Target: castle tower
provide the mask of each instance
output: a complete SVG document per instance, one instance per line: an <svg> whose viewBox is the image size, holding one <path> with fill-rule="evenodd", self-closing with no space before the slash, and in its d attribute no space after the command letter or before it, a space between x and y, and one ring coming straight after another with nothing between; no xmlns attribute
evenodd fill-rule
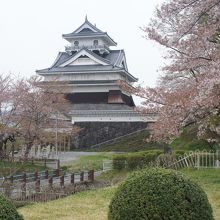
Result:
<svg viewBox="0 0 220 220"><path fill-rule="evenodd" d="M59 86L66 97L72 104L72 109L68 113L72 119L72 123L83 128L74 142L73 147L88 147L105 141L146 127L146 118L134 110L135 105L131 95L120 87L119 80L129 85L131 85L138 80L133 75L129 73L124 50L111 49L111 47L115 47L117 44L107 33L102 31L88 21L87 17L81 26L71 33L67 34L63 34L63 38L68 41L69 45L65 47L65 52L60 52L52 66L48 68L35 71L40 75L44 77L44 83L50 83L56 81L55 87ZM154 121L154 118L148 118L148 121Z"/></svg>

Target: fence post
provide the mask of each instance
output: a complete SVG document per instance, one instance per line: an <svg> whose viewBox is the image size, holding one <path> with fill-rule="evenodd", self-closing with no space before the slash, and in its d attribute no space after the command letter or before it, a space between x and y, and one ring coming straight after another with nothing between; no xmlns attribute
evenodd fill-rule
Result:
<svg viewBox="0 0 220 220"><path fill-rule="evenodd" d="M55 169L53 172L54 176L57 177L59 176L59 169Z"/></svg>
<svg viewBox="0 0 220 220"><path fill-rule="evenodd" d="M61 160L57 159L57 168L59 171L60 167L60 161Z"/></svg>
<svg viewBox="0 0 220 220"><path fill-rule="evenodd" d="M184 160L187 167L188 169L189 165L188 162L186 157L185 156Z"/></svg>
<svg viewBox="0 0 220 220"><path fill-rule="evenodd" d="M22 196L21 194L22 198L23 201L26 197L26 182L22 182L21 186Z"/></svg>
<svg viewBox="0 0 220 220"><path fill-rule="evenodd" d="M25 172L22 177L22 182L26 184L27 180L27 176Z"/></svg>
<svg viewBox="0 0 220 220"><path fill-rule="evenodd" d="M83 182L84 180L84 174L83 170L80 174L80 182Z"/></svg>
<svg viewBox="0 0 220 220"><path fill-rule="evenodd" d="M38 177L38 173L37 170L34 174L34 181L37 181Z"/></svg>
<svg viewBox="0 0 220 220"><path fill-rule="evenodd" d="M197 153L197 167L199 170L200 166L200 155L201 154Z"/></svg>
<svg viewBox="0 0 220 220"><path fill-rule="evenodd" d="M71 175L71 184L74 184L75 182L75 177L74 173L72 174Z"/></svg>
<svg viewBox="0 0 220 220"><path fill-rule="evenodd" d="M45 179L48 179L49 175L49 174L48 170L45 170Z"/></svg>
<svg viewBox="0 0 220 220"><path fill-rule="evenodd" d="M88 180L92 182L94 181L94 170L89 170L88 175Z"/></svg>
<svg viewBox="0 0 220 220"><path fill-rule="evenodd" d="M49 177L48 183L49 181L49 187L52 188L53 184L53 176Z"/></svg>
<svg viewBox="0 0 220 220"><path fill-rule="evenodd" d="M212 154L215 156L213 156L214 166L214 167L219 168L219 164L218 155L218 150Z"/></svg>
<svg viewBox="0 0 220 220"><path fill-rule="evenodd" d="M64 187L64 176L63 174L60 178L60 186L63 187Z"/></svg>
<svg viewBox="0 0 220 220"><path fill-rule="evenodd" d="M11 175L9 179L11 184L13 184L14 176L13 178L13 174L12 177Z"/></svg>
<svg viewBox="0 0 220 220"><path fill-rule="evenodd" d="M36 192L40 192L40 179L38 178L35 183L35 190Z"/></svg>

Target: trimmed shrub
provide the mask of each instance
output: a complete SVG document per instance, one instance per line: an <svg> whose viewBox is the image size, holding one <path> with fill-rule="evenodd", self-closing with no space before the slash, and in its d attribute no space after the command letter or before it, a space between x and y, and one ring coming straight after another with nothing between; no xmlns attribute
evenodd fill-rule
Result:
<svg viewBox="0 0 220 220"><path fill-rule="evenodd" d="M14 205L7 199L1 194L0 195L0 220L23 220L23 217L20 215L19 214L16 209Z"/></svg>
<svg viewBox="0 0 220 220"><path fill-rule="evenodd" d="M148 163L155 161L158 156L163 152L159 151L149 151L147 152L141 152L133 154L132 153L127 155L126 160L127 164L127 168L130 170L140 169L145 168L150 164Z"/></svg>
<svg viewBox="0 0 220 220"><path fill-rule="evenodd" d="M132 170L146 167L150 162L155 161L155 160L162 152L163 151L156 150L152 150L150 151L144 151L140 152L123 154L114 156L113 159L113 168L117 170L126 169Z"/></svg>
<svg viewBox="0 0 220 220"><path fill-rule="evenodd" d="M142 168L144 165L145 160L143 159L145 159L143 154L137 153L132 153L134 154L130 154L126 156L127 169L132 170L139 168Z"/></svg>
<svg viewBox="0 0 220 220"><path fill-rule="evenodd" d="M126 165L126 155L117 155L113 157L113 169L120 170L125 169Z"/></svg>
<svg viewBox="0 0 220 220"><path fill-rule="evenodd" d="M175 171L160 168L153 168L136 172L132 174L120 185L112 199L109 207L108 220L130 220L132 219L137 220L178 220L214 220L212 213L212 209L204 192L198 185Z"/></svg>
<svg viewBox="0 0 220 220"><path fill-rule="evenodd" d="M169 165L174 163L174 161L175 163L177 158L176 155L172 154L162 154L158 156L157 159L157 166L164 167L169 167Z"/></svg>

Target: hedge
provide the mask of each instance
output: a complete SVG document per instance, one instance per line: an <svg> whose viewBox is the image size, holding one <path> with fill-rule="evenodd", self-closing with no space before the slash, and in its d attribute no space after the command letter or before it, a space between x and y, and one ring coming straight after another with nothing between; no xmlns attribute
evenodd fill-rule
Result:
<svg viewBox="0 0 220 220"><path fill-rule="evenodd" d="M202 189L198 185L182 175L182 174L172 170L157 168L152 168L136 172L130 175L118 188L110 203L108 217L109 220L154 220L214 220L211 207L209 203L206 195Z"/></svg>
<svg viewBox="0 0 220 220"><path fill-rule="evenodd" d="M163 152L159 150L152 150L150 151L144 151L140 152L123 154L117 155L113 157L113 168L117 170L127 169L132 170L139 168L143 168L147 166L150 162L155 161L158 156L159 155Z"/></svg>

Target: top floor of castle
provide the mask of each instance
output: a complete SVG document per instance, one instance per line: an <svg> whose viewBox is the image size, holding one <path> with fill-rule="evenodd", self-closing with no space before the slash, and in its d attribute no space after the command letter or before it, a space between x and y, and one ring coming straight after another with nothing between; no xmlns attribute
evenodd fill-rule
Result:
<svg viewBox="0 0 220 220"><path fill-rule="evenodd" d="M117 44L107 33L102 31L88 21L87 16L84 23L81 26L71 33L62 35L64 39L68 41L70 45L65 47L67 53L68 52L73 53L85 48L96 53L98 53L101 55L110 53L110 46L117 46Z"/></svg>
<svg viewBox="0 0 220 220"><path fill-rule="evenodd" d="M55 61L51 67L45 69L37 70L37 74L44 76L45 81L51 81L55 80L72 82L76 84L80 83L81 81L94 82L98 83L97 84L106 82L107 81L112 83L118 80L122 80L130 84L138 80L133 75L129 73L128 69L124 50L110 49L113 47L117 45L117 44L107 33L102 31L88 21L86 16L84 23L74 31L68 34L62 34L63 38L69 42L68 46L65 47L65 52L59 52L57 57Z"/></svg>

